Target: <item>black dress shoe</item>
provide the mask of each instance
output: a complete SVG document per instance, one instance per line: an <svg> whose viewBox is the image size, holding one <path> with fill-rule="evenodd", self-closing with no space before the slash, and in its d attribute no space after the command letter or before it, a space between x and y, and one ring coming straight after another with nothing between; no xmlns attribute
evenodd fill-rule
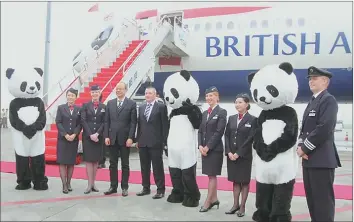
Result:
<svg viewBox="0 0 354 222"><path fill-rule="evenodd" d="M114 188L110 187L109 190L104 192L105 195L110 195L116 193L117 193L117 188Z"/></svg>
<svg viewBox="0 0 354 222"><path fill-rule="evenodd" d="M164 194L162 193L157 193L151 198L156 199L160 199L164 197Z"/></svg>
<svg viewBox="0 0 354 222"><path fill-rule="evenodd" d="M225 214L235 214L239 209L240 211L240 207L234 208L234 207L229 210L230 211L225 212Z"/></svg>
<svg viewBox="0 0 354 222"><path fill-rule="evenodd" d="M66 189L70 192L74 190L72 189L70 184L67 185L68 188Z"/></svg>
<svg viewBox="0 0 354 222"><path fill-rule="evenodd" d="M122 196L124 197L128 196L128 190L126 189L122 189Z"/></svg>
<svg viewBox="0 0 354 222"><path fill-rule="evenodd" d="M100 191L96 188L92 187L91 190L93 192L98 192Z"/></svg>
<svg viewBox="0 0 354 222"><path fill-rule="evenodd" d="M148 195L152 192L149 190L144 190L143 188L143 190L137 193L136 195L139 196L143 196Z"/></svg>

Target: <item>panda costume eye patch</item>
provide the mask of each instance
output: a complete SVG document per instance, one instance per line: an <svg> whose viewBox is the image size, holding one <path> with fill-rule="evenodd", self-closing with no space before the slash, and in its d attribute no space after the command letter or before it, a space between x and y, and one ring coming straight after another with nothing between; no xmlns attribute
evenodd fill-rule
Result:
<svg viewBox="0 0 354 222"><path fill-rule="evenodd" d="M179 97L179 94L177 90L175 88L171 88L170 90L172 94L175 98L176 99L180 98Z"/></svg>
<svg viewBox="0 0 354 222"><path fill-rule="evenodd" d="M27 87L27 82L23 81L25 82L22 82L20 86L20 90L23 92L25 92Z"/></svg>
<svg viewBox="0 0 354 222"><path fill-rule="evenodd" d="M279 96L279 92L277 88L276 87L272 85L268 85L266 88L269 93L274 97L275 97Z"/></svg>
<svg viewBox="0 0 354 222"><path fill-rule="evenodd" d="M35 84L37 88L38 92L41 88L41 86L39 82L37 81L36 80Z"/></svg>

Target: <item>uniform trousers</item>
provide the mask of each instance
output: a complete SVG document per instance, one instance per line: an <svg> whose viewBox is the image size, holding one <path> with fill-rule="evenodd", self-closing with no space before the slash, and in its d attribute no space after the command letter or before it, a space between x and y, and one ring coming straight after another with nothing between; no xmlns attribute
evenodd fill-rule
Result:
<svg viewBox="0 0 354 222"><path fill-rule="evenodd" d="M335 207L335 202L334 191L333 186L335 173L335 169L331 168L311 168L303 167L303 176L304 186L308 208L311 217L311 221L315 222L320 221L324 221L329 222L334 221Z"/></svg>

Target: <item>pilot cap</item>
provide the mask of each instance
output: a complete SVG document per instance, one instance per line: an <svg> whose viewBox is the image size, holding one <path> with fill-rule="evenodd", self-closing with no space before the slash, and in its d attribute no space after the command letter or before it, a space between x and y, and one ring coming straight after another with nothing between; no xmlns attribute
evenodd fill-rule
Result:
<svg viewBox="0 0 354 222"><path fill-rule="evenodd" d="M90 88L91 92L92 91L100 90L100 87L97 85L92 85Z"/></svg>
<svg viewBox="0 0 354 222"><path fill-rule="evenodd" d="M213 92L218 92L218 89L214 86L211 87L207 89L206 88L205 94L207 94Z"/></svg>
<svg viewBox="0 0 354 222"><path fill-rule="evenodd" d="M329 72L323 69L320 69L313 66L312 66L308 68L308 74L307 78L308 78L312 76L325 76L329 78L332 78L332 74Z"/></svg>

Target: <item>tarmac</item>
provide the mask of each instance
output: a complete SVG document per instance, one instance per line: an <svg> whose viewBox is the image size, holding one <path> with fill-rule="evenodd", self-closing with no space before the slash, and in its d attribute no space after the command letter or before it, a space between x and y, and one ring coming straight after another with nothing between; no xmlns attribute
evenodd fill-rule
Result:
<svg viewBox="0 0 354 222"><path fill-rule="evenodd" d="M123 221L200 221L204 220L211 221L252 221L251 217L255 209L255 192L249 194L246 206L246 215L240 219L236 215L228 215L224 214L233 206L233 196L232 191L218 190L218 198L221 203L219 209L214 208L205 213L200 213L198 208L187 208L179 204L171 204L166 201L172 187L167 187L166 195L163 199L155 200L151 198L154 193L155 185L151 185L152 195L140 197L134 195L142 189L140 183L129 183L129 197L122 197L119 190L117 195L104 196L102 192L109 188L109 181L97 181L96 185L101 192L97 193L83 194L88 182L84 179L72 179L73 192L63 195L60 178L56 176L49 177L49 191L36 191L32 189L24 191L18 191L14 189L16 185L16 175L12 173L5 173L2 168L1 173L1 221ZM352 152L340 151L340 158L343 166L336 170L335 184L352 189ZM293 221L311 221L306 202L305 195L293 196L291 212L293 216ZM336 199L336 210L335 221L352 221L352 198ZM1 163L8 162L14 162L15 158L13 149L9 139L10 129L1 129ZM130 154L130 165L131 171L140 171L139 157L135 151ZM349 147L352 151L352 142L339 141L338 147ZM207 194L207 189L201 189L202 198L199 205L202 206ZM225 160L220 178L224 180L227 175ZM302 180L301 165L299 169L296 181L301 185ZM201 173L201 163L199 157L197 175L204 177ZM168 161L164 155L165 171L168 175ZM98 170L107 172L107 168ZM85 167L81 164L75 167Z"/></svg>

